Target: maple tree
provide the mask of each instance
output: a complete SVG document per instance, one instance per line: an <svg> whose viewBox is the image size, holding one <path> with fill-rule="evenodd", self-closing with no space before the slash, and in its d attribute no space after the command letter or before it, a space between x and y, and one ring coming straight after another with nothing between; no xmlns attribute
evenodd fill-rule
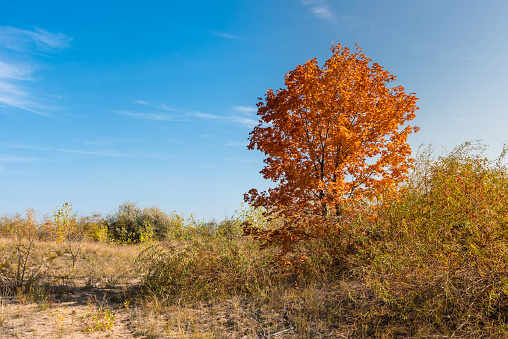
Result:
<svg viewBox="0 0 508 339"><path fill-rule="evenodd" d="M418 131L418 127L403 126L415 117L417 99L414 93L406 94L402 86L388 87L389 83L395 81L396 77L364 55L357 45L354 51L337 44L332 44L333 55L320 69L315 57L285 75L285 88L274 91L269 88L264 100L259 97L258 109L259 123L249 135L249 150L258 149L267 155L264 161L266 165L260 172L264 178L276 182L277 186L261 193L252 188L244 197L245 201L256 207L265 207L269 213L281 213L285 216L300 215L339 216L347 202L365 197L374 192L394 186L400 180L404 179L412 163L410 147L407 142L408 135Z"/></svg>

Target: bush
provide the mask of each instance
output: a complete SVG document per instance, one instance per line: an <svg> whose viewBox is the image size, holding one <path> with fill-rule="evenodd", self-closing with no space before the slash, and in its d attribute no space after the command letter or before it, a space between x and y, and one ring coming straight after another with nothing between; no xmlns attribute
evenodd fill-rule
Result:
<svg viewBox="0 0 508 339"><path fill-rule="evenodd" d="M116 212L106 217L105 222L107 226L109 236L116 241L127 242L139 242L143 234L148 232L158 240L165 239L172 224L172 219L163 211L157 206L141 208L136 204L128 201L121 204Z"/></svg>
<svg viewBox="0 0 508 339"><path fill-rule="evenodd" d="M145 249L136 260L136 265L144 278L143 287L144 292L158 296L165 300L206 300L239 294L248 294L256 292L260 287L272 285L278 277L271 266L271 253L259 251L257 244L248 241L232 240L216 237L203 237L205 238L187 241L176 246L169 243L159 243Z"/></svg>
<svg viewBox="0 0 508 339"><path fill-rule="evenodd" d="M483 155L485 145L468 142L441 156L434 158L430 147L421 152L417 159L415 168L407 183L401 189L399 199L383 200L376 208L376 219L364 227L369 246L370 260L369 267L363 269L365 281L392 310L392 319L418 324L433 324L431 331L453 336L479 337L479 329L484 335L504 332L508 325L508 216L508 170L503 161L506 149L496 161L491 161Z"/></svg>
<svg viewBox="0 0 508 339"><path fill-rule="evenodd" d="M101 242L103 243L108 241L108 231L107 226L102 218L100 214L93 214L92 216L88 216L80 217L77 222L79 227L82 229L86 238L96 242Z"/></svg>
<svg viewBox="0 0 508 339"><path fill-rule="evenodd" d="M508 219L508 169L502 162L505 153L496 161L490 161L482 155L485 147L478 143L465 143L449 153L439 157L434 161L430 159L431 150L430 148L421 153L417 161L416 167L410 179L402 189L399 200L393 201L382 208L382 213L389 223L389 227L400 228L403 224L406 230L409 227L418 232L419 236L437 240L442 244L461 241L460 251L468 253L472 246L482 248L491 244L495 240L506 239Z"/></svg>
<svg viewBox="0 0 508 339"><path fill-rule="evenodd" d="M356 337L392 336L398 330L405 337L428 337L438 335L450 337L505 337L508 333L508 219L508 169L504 161L505 150L497 160L491 161L483 155L485 148L481 143L466 143L436 158L431 147L419 152L410 180L400 185L398 195L386 194L370 201L363 201L349 210L347 218L321 225L308 222L304 228L313 230L294 243L292 251L285 253L286 264L310 281L325 279L331 281L352 280L361 282L359 292L364 293L372 308L367 312L357 304L350 304L337 322L348 323L352 317L346 312L357 312L358 317ZM283 238L284 234L273 233Z"/></svg>
<svg viewBox="0 0 508 339"><path fill-rule="evenodd" d="M39 225L33 210L27 210L25 219L18 215L10 219L5 217L2 223L3 229L8 231L12 242L4 245L0 247L0 289L2 292L9 291L11 292L17 288L27 287L40 281L45 272L45 267L47 263L47 259L36 254L38 245L38 235Z"/></svg>

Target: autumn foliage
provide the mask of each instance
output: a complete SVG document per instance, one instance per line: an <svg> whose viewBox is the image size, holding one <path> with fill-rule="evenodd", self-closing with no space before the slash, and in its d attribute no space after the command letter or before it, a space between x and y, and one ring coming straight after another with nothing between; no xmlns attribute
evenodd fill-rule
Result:
<svg viewBox="0 0 508 339"><path fill-rule="evenodd" d="M276 91L268 90L264 100L259 98L258 109L259 123L250 134L248 148L261 150L267 156L264 161L266 165L261 172L264 178L277 183L276 187L262 193L252 188L244 197L245 201L256 207L264 207L268 212L289 217L306 215L321 216L340 216L348 202L360 199L394 186L399 181L404 179L412 163L410 146L406 142L408 136L419 128L403 125L414 118L417 107L414 93L406 94L402 86L388 87L396 78L362 53L362 49L358 45L354 51L333 43L331 50L333 54L321 68L314 58L285 75L285 88Z"/></svg>

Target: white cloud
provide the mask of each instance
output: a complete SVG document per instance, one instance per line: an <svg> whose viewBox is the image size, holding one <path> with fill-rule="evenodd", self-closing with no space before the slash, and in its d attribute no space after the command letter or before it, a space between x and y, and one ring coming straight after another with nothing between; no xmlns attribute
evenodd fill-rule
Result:
<svg viewBox="0 0 508 339"><path fill-rule="evenodd" d="M134 103L146 106L158 108L167 111L176 112L181 114L181 116L171 116L163 113L141 113L126 111L114 111L117 113L137 118L140 118L148 120L175 121L183 121L184 119L182 116L189 117L194 117L206 119L219 120L227 121L240 124L251 128L257 125L258 123L257 119L253 113L257 111L257 108L249 106L237 106L233 109L240 114L234 114L226 116L202 112L177 109L171 107L164 104L154 104L141 100L136 100Z"/></svg>
<svg viewBox="0 0 508 339"><path fill-rule="evenodd" d="M222 119L225 118L214 114L205 113L195 112L189 112L189 114L195 116L203 118L212 119Z"/></svg>
<svg viewBox="0 0 508 339"><path fill-rule="evenodd" d="M42 115L47 115L40 110L41 107L42 106L33 101L35 100L29 92L21 86L4 80L0 76L0 103L9 106L14 107L34 113Z"/></svg>
<svg viewBox="0 0 508 339"><path fill-rule="evenodd" d="M330 11L328 7L324 6L318 6L320 7L315 6L317 7L312 7L312 11L317 17L330 20L330 19L334 19L334 15L333 12Z"/></svg>
<svg viewBox="0 0 508 339"><path fill-rule="evenodd" d="M0 163L6 163L25 162L29 162L34 160L36 159L28 157L10 156L1 156L0 154Z"/></svg>
<svg viewBox="0 0 508 339"><path fill-rule="evenodd" d="M257 108L252 106L236 106L235 109L236 110L242 113L250 113L257 112Z"/></svg>
<svg viewBox="0 0 508 339"><path fill-rule="evenodd" d="M126 111L117 111L119 110L115 111L115 112L120 114L142 119L147 120L169 121L177 121L180 120L167 114L161 113L141 113Z"/></svg>
<svg viewBox="0 0 508 339"><path fill-rule="evenodd" d="M0 143L0 147L2 148L19 149L28 149L33 147L29 145L20 144L6 143Z"/></svg>
<svg viewBox="0 0 508 339"><path fill-rule="evenodd" d="M163 110L170 111L179 111L176 109L171 107L164 104L152 104L147 102L143 100L137 100L133 102L135 103L151 107L155 107Z"/></svg>
<svg viewBox="0 0 508 339"><path fill-rule="evenodd" d="M43 147L31 145L23 145L3 143L0 146L1 148L16 149L26 149L34 151L52 152L74 154L78 154L96 156L103 156L126 157L135 157L135 155L124 153L120 153L115 151L105 150L97 150L93 151L78 149L67 149L48 147ZM40 159L28 157L10 156L4 156L0 155L0 163L15 162L25 162L37 160L41 160Z"/></svg>
<svg viewBox="0 0 508 339"><path fill-rule="evenodd" d="M247 127L251 128L257 125L258 121L252 118L238 115L221 116L213 114L196 112L195 112L190 113L190 114L198 117L210 119L215 119L224 120L235 123L238 123Z"/></svg>
<svg viewBox="0 0 508 339"><path fill-rule="evenodd" d="M226 39L239 40L240 38L239 36L232 34L221 32L215 31L211 31L209 32L215 35Z"/></svg>
<svg viewBox="0 0 508 339"><path fill-rule="evenodd" d="M32 30L25 30L13 27L4 26L0 26L0 73L0 104L9 106L43 115L49 115L44 112L45 108L40 102L39 98L31 92L27 82L35 82L31 75L36 70L34 56L38 54L53 53L68 48L72 39L63 33L51 33L39 28L35 28Z"/></svg>
<svg viewBox="0 0 508 339"><path fill-rule="evenodd" d="M78 154L91 155L107 156L124 157L134 157L133 155L121 153L105 151L86 151L82 150L62 149L42 149L48 151L52 151L66 153Z"/></svg>
<svg viewBox="0 0 508 339"><path fill-rule="evenodd" d="M62 33L51 33L39 28L35 27L31 30L27 30L6 26L0 26L0 48L26 53L53 52L69 48L72 38Z"/></svg>
<svg viewBox="0 0 508 339"><path fill-rule="evenodd" d="M225 144L226 146L237 147L247 147L248 143L249 142L229 142Z"/></svg>
<svg viewBox="0 0 508 339"><path fill-rule="evenodd" d="M323 19L331 21L336 21L336 17L334 12L330 10L330 9L328 5L325 0L302 0L302 3L306 6L310 7L311 12L317 17L321 19Z"/></svg>
<svg viewBox="0 0 508 339"><path fill-rule="evenodd" d="M258 122L257 120L245 117L233 116L229 116L228 119L233 122L239 123L247 127L252 128L258 124Z"/></svg>
<svg viewBox="0 0 508 339"><path fill-rule="evenodd" d="M33 68L26 64L16 63L7 63L0 60L0 78L6 79L25 80L32 80L30 76L33 71Z"/></svg>

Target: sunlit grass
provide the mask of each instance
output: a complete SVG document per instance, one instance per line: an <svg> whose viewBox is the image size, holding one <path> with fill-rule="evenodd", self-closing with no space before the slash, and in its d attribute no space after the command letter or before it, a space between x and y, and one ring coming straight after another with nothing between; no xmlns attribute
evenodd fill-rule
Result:
<svg viewBox="0 0 508 339"><path fill-rule="evenodd" d="M273 228L259 211L246 209L232 218L219 223L180 218L178 223L167 223L178 229L166 232L169 236L162 241L150 236L150 228L141 230L139 244L122 244L107 239L88 236L80 243L81 251L74 265L67 243L37 237L30 248L28 265L44 265L44 273L25 286L3 290L23 302L38 302L47 310L62 288L123 290L122 298L115 299L122 312L126 312L136 334L153 338L278 337L436 337L508 337L508 172L502 163L485 159L477 145L466 144L447 154L435 158L429 150L421 152L410 180L402 185L399 197L362 203L338 223L326 228L326 232L297 243L292 253L281 254L277 245L262 249L259 242L242 234L242 224L246 221L263 228ZM3 268L7 265L6 258L17 258L16 245L21 241L3 228L0 240ZM95 330L115 322L105 308L97 308ZM3 302L0 306L0 326L8 323L14 312ZM14 271L2 269L0 282L8 283ZM20 217L15 222L22 226L25 219Z"/></svg>

